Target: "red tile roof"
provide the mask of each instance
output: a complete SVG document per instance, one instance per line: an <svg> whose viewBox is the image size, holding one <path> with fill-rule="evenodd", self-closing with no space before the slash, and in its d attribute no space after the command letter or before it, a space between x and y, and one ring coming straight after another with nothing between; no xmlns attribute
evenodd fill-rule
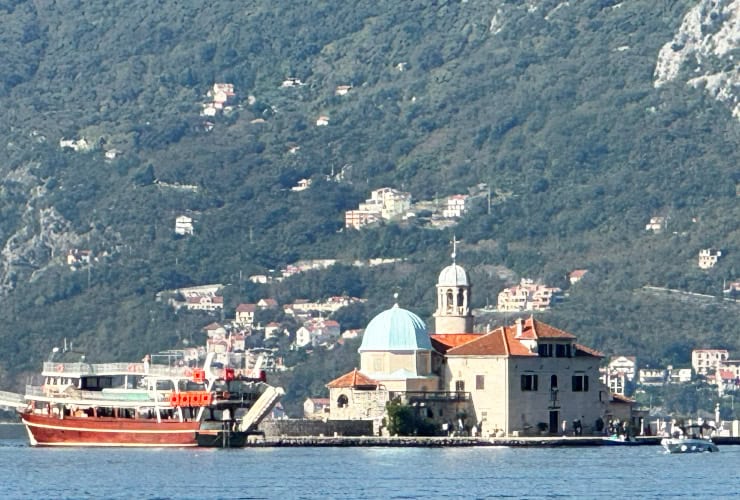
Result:
<svg viewBox="0 0 740 500"><path fill-rule="evenodd" d="M468 355L483 356L487 355L504 356L537 356L519 340L555 339L576 340L576 336L537 320L531 316L522 322L521 336L517 337L517 325L500 327L484 335L465 334L443 335L432 335L433 346L440 352L451 355ZM603 357L603 353L579 344L575 344L577 356L584 356Z"/></svg>
<svg viewBox="0 0 740 500"><path fill-rule="evenodd" d="M477 338L466 343L447 350L448 355L499 356L534 356L535 354L515 338L516 329L513 327L500 327L484 335L476 335Z"/></svg>
<svg viewBox="0 0 740 500"><path fill-rule="evenodd" d="M236 312L255 312L257 307L255 304L251 304L241 303L236 308Z"/></svg>
<svg viewBox="0 0 740 500"><path fill-rule="evenodd" d="M596 350L580 344L576 343L575 345L576 349L576 356L590 356L594 357L603 358L604 354Z"/></svg>
<svg viewBox="0 0 740 500"><path fill-rule="evenodd" d="M438 352L444 354L450 349L469 342L476 339L480 338L483 334L468 334L463 333L459 334L434 334L430 335L433 348Z"/></svg>
<svg viewBox="0 0 740 500"><path fill-rule="evenodd" d="M735 377L734 373L730 370L720 369L719 374L722 380L731 380L735 379Z"/></svg>
<svg viewBox="0 0 740 500"><path fill-rule="evenodd" d="M356 368L354 370L343 375L333 380L325 386L329 388L355 388L359 387L368 388L375 388L378 386L378 382L366 376Z"/></svg>
<svg viewBox="0 0 740 500"><path fill-rule="evenodd" d="M573 339L577 338L573 335L557 328L539 321L530 316L525 322L524 327L525 334L528 328L530 328L534 331L535 338L566 339Z"/></svg>

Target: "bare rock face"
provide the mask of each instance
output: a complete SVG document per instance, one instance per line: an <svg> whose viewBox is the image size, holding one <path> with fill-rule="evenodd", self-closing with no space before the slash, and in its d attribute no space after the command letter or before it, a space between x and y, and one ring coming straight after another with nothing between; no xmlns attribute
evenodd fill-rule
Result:
<svg viewBox="0 0 740 500"><path fill-rule="evenodd" d="M740 57L740 0L702 0L686 14L678 31L671 42L666 43L660 50L654 74L654 86L657 88L679 77L682 70L692 72L696 75L685 82L695 87L701 86L717 100L727 103L732 109L733 115L740 121L740 69L735 57Z"/></svg>
<svg viewBox="0 0 740 500"><path fill-rule="evenodd" d="M6 178L13 181L24 190L28 199L17 230L12 234L8 235L0 252L0 295L13 289L19 280L32 280L51 263L55 257L63 258L65 251L78 246L84 238L73 231L69 222L53 207L46 207L40 202L44 197L46 190L41 182L25 167L11 173Z"/></svg>

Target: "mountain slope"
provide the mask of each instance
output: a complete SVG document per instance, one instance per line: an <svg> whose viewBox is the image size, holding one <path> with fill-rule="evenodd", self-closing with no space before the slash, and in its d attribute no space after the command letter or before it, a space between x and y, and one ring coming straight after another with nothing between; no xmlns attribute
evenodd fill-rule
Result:
<svg viewBox="0 0 740 500"><path fill-rule="evenodd" d="M569 269L588 268L595 280L589 294L573 290L566 306L552 313L559 325L608 350L685 363L688 354L661 340L677 331L698 332L696 342L740 349L728 311L696 305L676 311L668 298L644 298L636 291L649 284L720 295L723 281L738 279L738 120L733 115L736 72L737 2L675 1L429 1L411 2L257 1L238 8L231 2L214 1L204 10L196 2L136 1L93 5L7 1L0 4L1 54L7 65L0 90L0 103L10 119L0 122L6 159L0 164L0 224L2 303L7 318L0 330L0 363L13 372L34 368L37 359L64 336L84 342L99 357L137 356L145 348L171 347L209 319L178 316L152 299L157 292L186 284L231 283L227 299L231 306L251 293L276 293L289 300L300 282L269 290L252 290L238 278L304 258L408 257L404 270L356 276L375 310L389 303L392 287L401 287L406 305L431 314L435 274L447 259L451 235L411 224L353 232L342 231L343 211L357 206L372 189L387 185L410 191L416 200L446 196L486 182L495 194L491 210L479 203L454 231L463 241L459 257L474 277L478 306L493 301L504 280L488 270L498 264L515 274L561 283ZM214 82L234 83L231 114L200 116ZM90 247L99 258L89 273L71 272L61 264L67 249ZM707 247L723 248L725 257L709 272L696 269L697 251ZM183 239L173 236L174 218L183 212L195 216L196 236ZM655 214L670 217L669 231L661 235L646 234L643 226ZM90 150L60 149L60 139L87 140ZM298 193L288 191L301 177L314 179L311 189ZM306 84L286 89L280 83L292 76ZM324 178L345 168L342 183ZM352 85L346 96L334 95L338 85ZM319 294L342 293L328 282ZM329 116L329 126L316 127L319 115ZM121 153L112 161L103 154L114 149Z"/></svg>

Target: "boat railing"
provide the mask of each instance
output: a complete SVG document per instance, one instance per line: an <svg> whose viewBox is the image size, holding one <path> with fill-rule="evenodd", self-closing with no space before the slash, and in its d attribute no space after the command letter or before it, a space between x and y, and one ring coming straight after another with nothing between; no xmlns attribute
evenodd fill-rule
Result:
<svg viewBox="0 0 740 500"><path fill-rule="evenodd" d="M81 362L71 363L43 362L43 374L49 376L53 375L60 376L76 376L122 374L127 373L145 375L186 377L192 369L186 366L170 366L154 364L138 363L103 363L93 364Z"/></svg>
<svg viewBox="0 0 740 500"><path fill-rule="evenodd" d="M67 399L71 401L79 400L90 401L111 402L152 402L155 398L160 404L168 402L171 391L156 391L136 390L126 389L122 390L114 389L105 389L98 391L81 390L70 387L65 390L54 392L49 391L48 387L44 388L40 386L26 385L26 397L35 398L44 398Z"/></svg>

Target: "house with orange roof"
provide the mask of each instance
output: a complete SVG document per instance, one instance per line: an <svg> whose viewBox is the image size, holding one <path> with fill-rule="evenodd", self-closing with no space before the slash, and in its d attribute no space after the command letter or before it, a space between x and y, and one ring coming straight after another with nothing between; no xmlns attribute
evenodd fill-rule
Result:
<svg viewBox="0 0 740 500"><path fill-rule="evenodd" d="M395 305L374 317L366 327L360 348L360 367L329 382L330 419L358 419L373 420L375 433L381 431L387 401L397 400L409 405L420 418L433 422L440 433L443 427L456 432L494 436L511 436L533 434L561 434L563 421L568 429L575 428L574 421L586 433L601 433L604 423L612 418L609 393L599 378L599 365L603 357L601 353L577 342L576 336L530 317L480 333L474 331L470 302L471 284L464 269L455 263L453 251L453 263L441 271L437 285L437 309L434 315L435 333L430 334L423 320L412 312Z"/></svg>
<svg viewBox="0 0 740 500"><path fill-rule="evenodd" d="M236 306L235 312L235 318L234 322L239 325L250 326L254 324L254 318L257 308L256 304L241 303Z"/></svg>
<svg viewBox="0 0 740 500"><path fill-rule="evenodd" d="M568 276L569 281L571 285L572 285L582 280L586 273L588 273L588 269L578 269L571 271Z"/></svg>

